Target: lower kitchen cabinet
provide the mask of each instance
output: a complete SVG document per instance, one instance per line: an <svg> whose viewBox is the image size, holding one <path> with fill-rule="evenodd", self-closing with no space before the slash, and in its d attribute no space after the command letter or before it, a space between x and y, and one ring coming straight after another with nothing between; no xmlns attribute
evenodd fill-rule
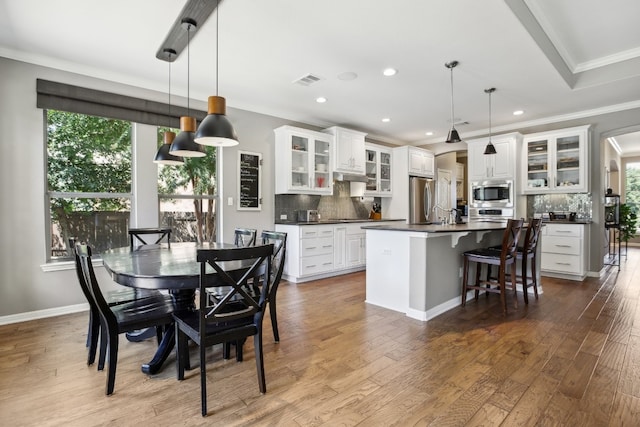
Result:
<svg viewBox="0 0 640 427"><path fill-rule="evenodd" d="M587 241L588 235L585 231L586 224L567 224L563 223L559 224L548 223L542 228L541 243L541 274L546 276L559 277L574 280L582 281L586 277L587 261Z"/></svg>
<svg viewBox="0 0 640 427"><path fill-rule="evenodd" d="M297 283L364 270L366 263L366 233L361 228L364 224L369 226L370 222L358 222L356 223L317 224L296 225L292 224L276 224L275 230L287 233L287 244L285 264L283 278L291 282ZM378 224L384 224L384 222L374 221Z"/></svg>

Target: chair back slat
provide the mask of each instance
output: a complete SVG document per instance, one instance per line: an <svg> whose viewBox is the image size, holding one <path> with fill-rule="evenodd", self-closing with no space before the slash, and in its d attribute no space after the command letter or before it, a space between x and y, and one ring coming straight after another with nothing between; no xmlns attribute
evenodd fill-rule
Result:
<svg viewBox="0 0 640 427"><path fill-rule="evenodd" d="M205 328L207 323L214 323L230 321L260 314L260 322L269 290L271 270L271 258L274 248L273 244L265 245L240 248L224 249L199 249L197 253L197 260L200 264L200 318L201 328ZM225 286L226 290L223 296L212 301L204 297L207 285L212 281L207 279L207 265L211 266L216 273L215 286ZM259 275L263 284L258 301L246 289L249 284L249 279L253 279ZM226 271L222 263L232 261L245 263L246 270L232 274Z"/></svg>
<svg viewBox="0 0 640 427"><path fill-rule="evenodd" d="M542 219L538 218L530 218L528 221L529 223L525 237L525 241L524 250L527 253L531 253L535 252L538 242L540 234L542 223Z"/></svg>
<svg viewBox="0 0 640 427"><path fill-rule="evenodd" d="M281 279L285 261L287 232L263 231L261 236L262 240L262 244L274 244L274 252L272 258L272 294L277 289L277 285Z"/></svg>
<svg viewBox="0 0 640 427"><path fill-rule="evenodd" d="M79 257L82 271L85 282L90 292L92 300L101 316L108 322L115 324L117 321L106 300L101 290L96 277L92 262L92 254L91 247L85 244L76 244L76 256Z"/></svg>
<svg viewBox="0 0 640 427"><path fill-rule="evenodd" d="M503 239L501 247L501 262L512 261L516 260L518 243L523 225L524 221L523 219L508 219L507 226L503 235Z"/></svg>

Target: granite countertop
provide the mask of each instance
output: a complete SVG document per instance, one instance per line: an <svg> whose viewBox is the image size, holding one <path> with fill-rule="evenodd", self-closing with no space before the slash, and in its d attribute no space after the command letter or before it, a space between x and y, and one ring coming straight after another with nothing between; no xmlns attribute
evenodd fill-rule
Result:
<svg viewBox="0 0 640 427"><path fill-rule="evenodd" d="M383 218L379 220L365 219L345 219L330 219L310 222L300 221L290 221L276 220L274 224L289 225L322 225L331 224L354 223L375 223L387 221L405 221L405 219Z"/></svg>
<svg viewBox="0 0 640 427"><path fill-rule="evenodd" d="M412 224L382 225L365 225L360 228L370 230L401 231L413 232L436 233L466 232L477 231L505 230L506 223L485 222L475 222L471 223L467 223L447 225L435 224Z"/></svg>

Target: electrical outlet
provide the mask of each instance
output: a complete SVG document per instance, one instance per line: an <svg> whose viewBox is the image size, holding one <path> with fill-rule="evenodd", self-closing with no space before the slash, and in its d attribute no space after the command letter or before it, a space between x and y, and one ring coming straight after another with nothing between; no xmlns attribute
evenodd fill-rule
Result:
<svg viewBox="0 0 640 427"><path fill-rule="evenodd" d="M281 214L280 216L280 220L287 220L287 214Z"/></svg>
<svg viewBox="0 0 640 427"><path fill-rule="evenodd" d="M233 206L233 197L228 197L227 202L228 206Z"/></svg>

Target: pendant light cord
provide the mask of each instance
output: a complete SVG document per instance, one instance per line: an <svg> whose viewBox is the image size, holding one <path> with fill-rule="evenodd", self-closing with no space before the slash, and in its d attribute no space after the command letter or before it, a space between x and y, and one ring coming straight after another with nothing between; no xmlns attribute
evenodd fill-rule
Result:
<svg viewBox="0 0 640 427"><path fill-rule="evenodd" d="M169 61L169 68L168 77L169 81L168 94L168 100L169 120L171 120L171 61Z"/></svg>
<svg viewBox="0 0 640 427"><path fill-rule="evenodd" d="M219 54L219 2L220 1L216 0L216 96L218 96L218 92L219 72L219 62L218 58Z"/></svg>
<svg viewBox="0 0 640 427"><path fill-rule="evenodd" d="M188 71L187 92L187 116L191 117L190 116L190 36L191 24L187 24L187 35L188 39L187 48L187 57L188 65L187 63Z"/></svg>
<svg viewBox="0 0 640 427"><path fill-rule="evenodd" d="M491 99L492 91L489 91L489 142L491 142L492 130L492 108Z"/></svg>
<svg viewBox="0 0 640 427"><path fill-rule="evenodd" d="M454 102L454 98L453 79L453 67L450 68L451 74L450 72L451 88L451 120L452 128L454 128Z"/></svg>

